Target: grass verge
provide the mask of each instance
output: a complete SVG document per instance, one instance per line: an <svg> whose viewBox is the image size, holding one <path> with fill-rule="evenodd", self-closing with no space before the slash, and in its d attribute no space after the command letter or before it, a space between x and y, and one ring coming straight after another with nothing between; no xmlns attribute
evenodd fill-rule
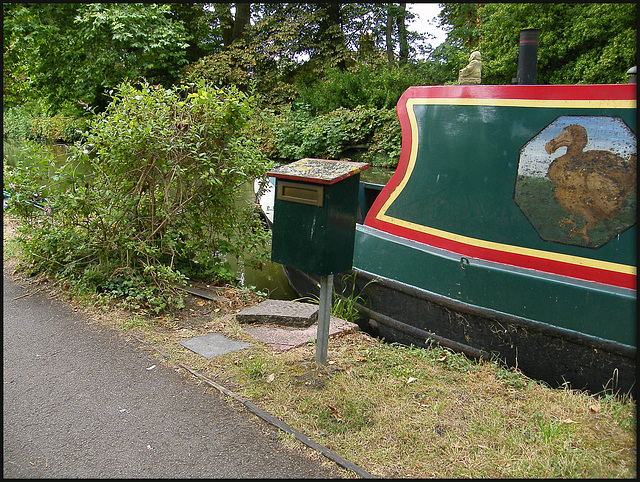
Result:
<svg viewBox="0 0 640 482"><path fill-rule="evenodd" d="M237 288L219 287L219 301L190 299L183 311L172 317L154 318L141 313L134 313L89 296L80 297L65 291L63 284L33 276L28 282L49 286L49 295L61 297L85 312L90 320L138 337L168 356L159 359L177 368L181 362L231 390L370 473L378 477L419 478L635 478L637 472L636 401L604 392L596 396L576 391L552 389L513 370L507 370L495 362L476 362L441 348L426 349L385 344L359 331L329 339L328 366L319 368L314 363L315 347L312 343L284 352L275 351L251 337L235 319L234 314L244 307L259 302L260 298ZM215 332L254 344L250 348L206 360L178 344L184 339ZM4 273L19 276L19 250L13 240L16 221L4 214ZM279 436L282 444L299 449L300 443L284 433ZM354 476L346 470L343 477Z"/></svg>

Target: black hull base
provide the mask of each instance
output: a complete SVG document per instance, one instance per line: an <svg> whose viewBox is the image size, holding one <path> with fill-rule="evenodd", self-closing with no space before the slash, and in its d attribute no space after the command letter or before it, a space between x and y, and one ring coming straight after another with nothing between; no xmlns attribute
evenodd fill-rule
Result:
<svg viewBox="0 0 640 482"><path fill-rule="evenodd" d="M583 389L595 394L603 392L636 395L636 352L635 348L497 312L464 304L414 287L386 279L378 279L370 284L375 275L357 271L355 292L365 300L365 306L359 306L361 317L359 324L362 330L390 342L425 347L435 343L474 358L496 359L511 367L516 367L528 377L545 382L555 388L564 386L574 389ZM291 286L301 297L319 295L319 278L286 266L285 272ZM353 276L334 275L335 293L352 293Z"/></svg>

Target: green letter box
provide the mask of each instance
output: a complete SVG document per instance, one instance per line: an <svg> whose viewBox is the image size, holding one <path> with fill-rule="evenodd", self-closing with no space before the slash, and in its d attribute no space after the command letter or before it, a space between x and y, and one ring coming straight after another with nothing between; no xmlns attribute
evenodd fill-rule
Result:
<svg viewBox="0 0 640 482"><path fill-rule="evenodd" d="M272 236L272 261L321 276L348 271L352 268L359 179L359 173L370 166L366 163L312 159L303 159L275 169L269 172L267 176L276 178L276 190Z"/></svg>

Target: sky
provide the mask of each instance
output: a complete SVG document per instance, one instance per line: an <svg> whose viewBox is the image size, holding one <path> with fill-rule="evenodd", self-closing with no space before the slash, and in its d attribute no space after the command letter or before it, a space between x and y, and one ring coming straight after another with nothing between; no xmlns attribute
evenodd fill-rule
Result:
<svg viewBox="0 0 640 482"><path fill-rule="evenodd" d="M436 35L436 38L428 41L434 48L446 40L446 33L435 26L435 19L440 11L440 8L437 3L408 3L407 6L410 11L418 16L410 25L410 29L421 33L430 33Z"/></svg>

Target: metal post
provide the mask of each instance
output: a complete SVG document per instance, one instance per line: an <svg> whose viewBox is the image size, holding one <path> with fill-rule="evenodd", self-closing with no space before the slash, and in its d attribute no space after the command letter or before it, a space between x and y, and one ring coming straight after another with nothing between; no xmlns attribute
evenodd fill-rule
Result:
<svg viewBox="0 0 640 482"><path fill-rule="evenodd" d="M327 360L328 340L332 300L333 282L333 274L321 276L320 287L319 309L318 314L318 323L316 345L316 365L325 365Z"/></svg>

